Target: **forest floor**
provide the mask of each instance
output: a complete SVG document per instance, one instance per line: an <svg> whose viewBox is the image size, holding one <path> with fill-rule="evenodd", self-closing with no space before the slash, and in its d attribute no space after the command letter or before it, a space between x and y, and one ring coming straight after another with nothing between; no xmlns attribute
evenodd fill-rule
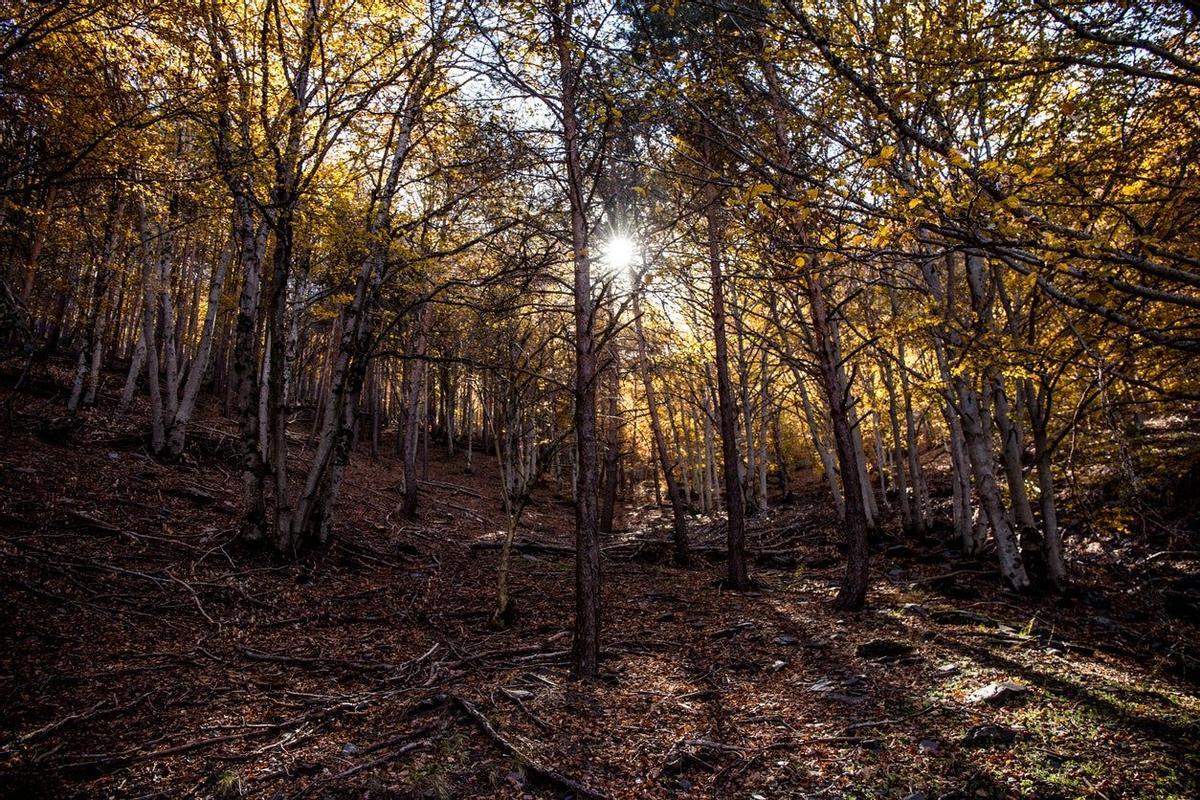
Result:
<svg viewBox="0 0 1200 800"><path fill-rule="evenodd" d="M819 485L751 523L758 591L723 592L718 559L680 570L664 562L645 509L625 509L619 531L604 546L603 680L575 683L566 672L573 606L572 508L547 486L524 519L513 578L518 616L507 630L489 626L501 512L493 461L476 453L474 474L432 447L418 520L396 518L400 469L389 455L353 459L331 548L297 564L281 564L237 545L237 463L233 425L215 416L198 421L184 464L159 464L145 455L137 426L94 412L70 435L38 434L39 421L61 413L61 399L49 391L12 397L0 435L0 795L11 797L556 797L903 798L1200 797L1200 688L1196 683L1197 616L1165 605L1154 570L1196 568L1177 558L1150 558L1133 579L1102 550L1076 562L1076 589L1066 598L1018 598L1000 590L991 564L958 560L944 539L881 539L867 611L837 615L828 607L840 574L839 533ZM698 543L719 547L720 524L696 520ZM989 701L972 695L995 682L1014 683ZM296 432L297 472L305 433Z"/></svg>

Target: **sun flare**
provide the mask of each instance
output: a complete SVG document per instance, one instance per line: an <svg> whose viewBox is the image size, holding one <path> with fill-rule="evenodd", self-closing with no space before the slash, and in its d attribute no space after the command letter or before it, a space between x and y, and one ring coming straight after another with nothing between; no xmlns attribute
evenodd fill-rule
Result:
<svg viewBox="0 0 1200 800"><path fill-rule="evenodd" d="M607 240L602 249L602 261L607 268L613 271L623 271L632 265L637 259L639 255L636 243L630 237L618 234Z"/></svg>

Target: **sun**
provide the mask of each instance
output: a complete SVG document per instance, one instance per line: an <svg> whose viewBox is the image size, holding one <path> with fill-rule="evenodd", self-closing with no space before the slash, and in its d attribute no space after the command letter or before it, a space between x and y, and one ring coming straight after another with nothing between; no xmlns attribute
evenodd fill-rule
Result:
<svg viewBox="0 0 1200 800"><path fill-rule="evenodd" d="M616 272L628 269L637 259L639 254L636 243L627 236L617 234L608 239L602 247L602 261L609 270Z"/></svg>

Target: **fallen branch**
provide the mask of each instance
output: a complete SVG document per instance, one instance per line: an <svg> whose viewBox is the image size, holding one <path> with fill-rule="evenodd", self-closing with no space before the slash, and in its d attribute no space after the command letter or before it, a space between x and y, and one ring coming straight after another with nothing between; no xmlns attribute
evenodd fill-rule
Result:
<svg viewBox="0 0 1200 800"><path fill-rule="evenodd" d="M23 744L54 732L70 723L90 720L115 714L123 713L132 710L139 705L148 697L150 693L145 693L126 704L119 706L105 707L102 701L83 711L67 715L61 719L16 738L16 742Z"/></svg>
<svg viewBox="0 0 1200 800"><path fill-rule="evenodd" d="M549 544L525 539L512 542L512 550L515 552L550 555L575 555L575 547ZM498 550L502 548L503 542L499 541L489 542L472 542L469 549L473 551L484 550Z"/></svg>
<svg viewBox="0 0 1200 800"><path fill-rule="evenodd" d="M502 751L522 763L530 774L543 781L560 789L574 793L577 797L595 800L607 800L607 795L590 788L537 761L519 749L499 733L485 715L471 702L457 695L450 697Z"/></svg>
<svg viewBox="0 0 1200 800"><path fill-rule="evenodd" d="M907 715L895 718L867 721L852 724L847 726L845 730L847 735L857 730L874 727L880 727L900 723L924 715L937 707L937 704L930 704L917 711Z"/></svg>
<svg viewBox="0 0 1200 800"><path fill-rule="evenodd" d="M456 484L445 482L432 480L420 479L417 484L464 493L482 499L483 495L469 488Z"/></svg>
<svg viewBox="0 0 1200 800"><path fill-rule="evenodd" d="M311 782L300 790L290 796L290 800L298 800L314 789L322 786L326 786L365 770L398 758L410 752L430 746L431 742L428 738L410 742L394 750L389 751L375 758L349 768L331 776Z"/></svg>
<svg viewBox="0 0 1200 800"><path fill-rule="evenodd" d="M548 733L552 731L551 726L531 711L521 697L516 693L506 688L500 688L501 694L516 705L533 722L542 730Z"/></svg>

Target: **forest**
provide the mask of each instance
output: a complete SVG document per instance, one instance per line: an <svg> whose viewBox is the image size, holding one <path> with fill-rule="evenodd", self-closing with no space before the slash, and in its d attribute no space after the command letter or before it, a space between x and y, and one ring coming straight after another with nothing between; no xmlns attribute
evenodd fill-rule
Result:
<svg viewBox="0 0 1200 800"><path fill-rule="evenodd" d="M1200 796L1200 3L1176 0L0 0L0 797L25 798L995 798L1191 798Z"/></svg>

